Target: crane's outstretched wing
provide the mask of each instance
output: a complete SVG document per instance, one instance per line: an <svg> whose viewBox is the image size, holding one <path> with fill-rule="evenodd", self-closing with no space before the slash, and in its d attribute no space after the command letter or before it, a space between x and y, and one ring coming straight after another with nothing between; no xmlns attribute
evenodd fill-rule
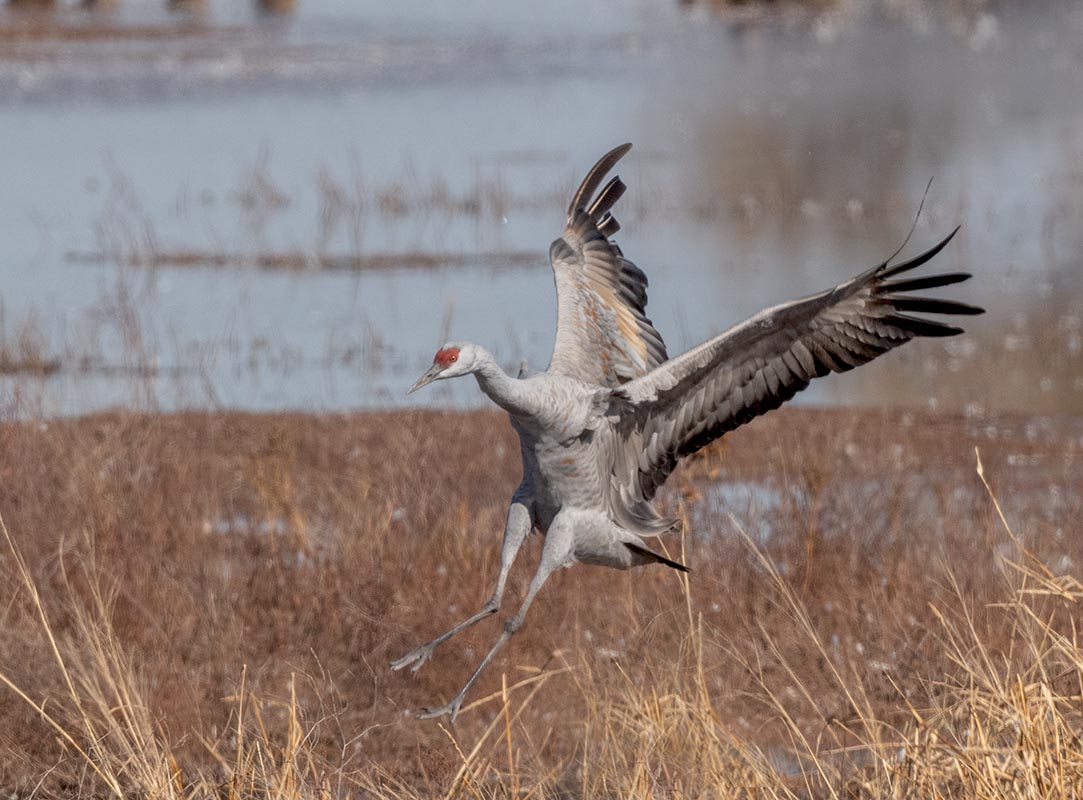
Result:
<svg viewBox="0 0 1083 800"><path fill-rule="evenodd" d="M549 371L601 386L614 388L646 373L667 359L664 341L645 314L648 280L642 271L623 256L619 247L609 239L621 227L610 211L627 187L615 176L594 196L598 187L615 165L632 147L629 143L608 152L589 172L570 203L564 233L549 247L558 298L557 333Z"/></svg>
<svg viewBox="0 0 1083 800"><path fill-rule="evenodd" d="M896 266L884 263L827 292L771 308L614 391L611 411L616 415L617 448L622 448L613 481L626 503L633 505L650 499L682 458L757 416L780 406L809 385L811 379L858 366L918 336L940 337L961 334L963 329L912 315L906 312L973 315L983 313L983 309L952 301L915 296L908 292L956 284L972 276L965 272L888 280L932 260L955 234L958 228L929 251Z"/></svg>

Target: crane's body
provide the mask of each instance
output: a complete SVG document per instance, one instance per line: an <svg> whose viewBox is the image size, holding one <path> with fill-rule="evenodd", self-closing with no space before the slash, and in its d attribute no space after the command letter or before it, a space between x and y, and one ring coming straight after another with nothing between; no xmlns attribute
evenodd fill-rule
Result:
<svg viewBox="0 0 1083 800"><path fill-rule="evenodd" d="M958 335L962 329L904 312L975 315L983 310L953 301L916 296L910 292L956 284L971 277L965 273L896 278L932 259L956 233L904 264L885 262L828 291L772 308L671 360L661 337L645 314L647 279L611 239L620 226L609 212L626 188L616 177L597 192L604 177L631 146L626 144L608 153L590 171L570 203L564 234L549 248L558 296L558 325L552 360L544 373L509 377L485 348L469 342L448 342L437 352L431 369L412 386L411 392L435 380L474 374L482 391L508 413L522 448L523 478L509 505L497 585L481 611L393 663L393 669L421 667L440 643L499 610L509 572L522 543L533 529L546 536L541 559L522 606L462 690L450 703L419 716L457 715L467 692L497 652L521 626L531 603L553 570L579 562L622 569L657 563L685 572L688 568L659 553L644 540L674 530L678 521L661 516L650 503L681 459L735 428L789 400L817 377L854 368L914 338Z"/></svg>
<svg viewBox="0 0 1083 800"><path fill-rule="evenodd" d="M647 551L640 537L658 535L658 528L637 523L615 488L617 471L612 443L614 432L607 414L612 404L612 392L569 377L545 374L518 381L514 388L503 382L515 380L505 375L494 380L476 372L482 390L509 413L511 423L520 438L524 477L515 495L529 513L533 528L545 534L561 512L576 512L580 521L569 560L625 569L654 559L629 549L628 545ZM508 400L519 392L532 398L534 406ZM484 370L488 376L501 369L494 362ZM589 534L581 530L589 526Z"/></svg>

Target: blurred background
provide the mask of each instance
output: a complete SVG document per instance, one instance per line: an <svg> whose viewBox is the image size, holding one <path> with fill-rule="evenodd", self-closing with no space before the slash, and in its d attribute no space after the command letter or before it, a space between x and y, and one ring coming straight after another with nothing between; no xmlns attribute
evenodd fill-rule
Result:
<svg viewBox="0 0 1083 800"><path fill-rule="evenodd" d="M821 382L801 400L818 404L892 404L982 414L1004 409L1081 413L1083 404L1083 2L856 0L758 4L656 0L562 0L541 4L467 0L451 4L357 0L52 3L23 1L0 8L0 418L79 414L109 407L332 410L422 404L464 408L484 401L472 382L448 382L407 400L402 394L446 338L470 338L488 346L508 368L546 366L556 309L546 249L560 231L568 195L598 155L626 140L636 145L620 170L630 189L618 209L621 246L652 278L649 313L675 353L769 305L828 287L883 259L903 242L929 181L934 180L906 254L925 248L960 223L964 228L935 266L973 271L977 279L949 292L990 309L963 337L901 350L871 369Z"/></svg>

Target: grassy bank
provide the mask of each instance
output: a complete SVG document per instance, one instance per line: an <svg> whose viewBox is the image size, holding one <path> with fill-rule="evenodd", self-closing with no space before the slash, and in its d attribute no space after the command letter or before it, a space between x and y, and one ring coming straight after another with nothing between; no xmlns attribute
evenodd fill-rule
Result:
<svg viewBox="0 0 1083 800"><path fill-rule="evenodd" d="M553 578L519 634L486 675L454 728L413 720L412 709L449 699L495 636L498 623L483 624L444 646L416 676L390 673L388 661L480 607L495 580L503 512L519 475L517 444L499 414L411 412L333 416L220 414L116 415L0 425L0 507L7 541L0 542L0 785L17 796L140 797L658 797L1062 797L1083 792L1083 647L1079 645L1083 438L1078 420L787 409L729 436L678 474L662 500L688 518L689 535L665 543L695 570L687 580L663 568L626 574L580 566ZM504 611L521 598L541 546L535 537L524 549ZM980 447L990 492L976 472L975 447Z"/></svg>

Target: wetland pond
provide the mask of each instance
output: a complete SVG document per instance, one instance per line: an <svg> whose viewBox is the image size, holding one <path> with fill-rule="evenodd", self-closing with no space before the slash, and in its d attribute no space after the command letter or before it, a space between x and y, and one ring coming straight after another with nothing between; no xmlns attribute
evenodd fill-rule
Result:
<svg viewBox="0 0 1083 800"><path fill-rule="evenodd" d="M923 4L841 4L816 16L718 11L706 6L620 0L518 7L482 0L433 9L429 4L302 0L289 18L255 17L239 10L171 15L157 3L130 1L104 16L66 9L32 38L11 33L21 22L9 8L0 23L0 117L2 121L0 216L0 414L9 417L82 413L117 405L329 411L420 404L466 408L485 400L472 381L447 382L407 399L402 395L446 338L471 339L488 346L507 367L544 368L552 342L556 305L546 254L575 183L602 152L625 140L637 146L619 168L630 190L617 208L620 246L652 278L649 312L674 354L772 304L829 287L887 256L904 240L930 177L934 179L906 255L933 243L959 223L963 231L934 266L975 272L975 280L948 292L989 309L962 337L905 348L866 370L819 383L800 400L820 404L888 404L984 413L1008 408L1052 415L1083 411L1083 3L1034 3L955 15Z"/></svg>

